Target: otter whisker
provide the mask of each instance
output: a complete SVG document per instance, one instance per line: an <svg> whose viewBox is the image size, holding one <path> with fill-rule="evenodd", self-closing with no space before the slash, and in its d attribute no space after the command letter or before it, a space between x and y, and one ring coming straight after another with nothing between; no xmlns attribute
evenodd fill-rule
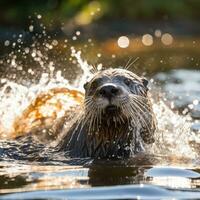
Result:
<svg viewBox="0 0 200 200"><path fill-rule="evenodd" d="M137 99L132 100L134 99L130 100L133 101L135 103L139 104L141 109L142 109L144 113L148 113L148 116L149 114L152 118L153 117L155 116L151 113L150 112L149 106L148 108L147 105Z"/></svg>
<svg viewBox="0 0 200 200"><path fill-rule="evenodd" d="M149 111L147 107L146 107L142 104L136 99L131 100L132 102L138 105L142 112L143 113L148 113Z"/></svg>
<svg viewBox="0 0 200 200"><path fill-rule="evenodd" d="M134 100L138 102L141 106L149 109L149 102L146 100L138 100L140 99L134 96L131 96L131 100ZM144 103L144 101L145 101L145 102Z"/></svg>
<svg viewBox="0 0 200 200"><path fill-rule="evenodd" d="M77 141L78 141L81 133L85 124L85 122L84 124L80 119L80 123L77 125L79 126L81 122L82 122L81 126L79 130L78 136L77 137Z"/></svg>
<svg viewBox="0 0 200 200"><path fill-rule="evenodd" d="M96 127L95 127L98 131L99 120L99 116L98 118L99 114L99 109L97 107L96 112Z"/></svg>
<svg viewBox="0 0 200 200"><path fill-rule="evenodd" d="M100 125L101 127L102 119L102 111L99 107L100 119Z"/></svg>
<svg viewBox="0 0 200 200"><path fill-rule="evenodd" d="M136 126L137 123L136 122L137 120L135 115L132 111L132 109L131 109L129 104L125 104L124 106L123 104L123 108L125 111L126 112L125 115L127 118L128 123L128 127L132 127L131 126L129 118L133 119L131 120L132 126Z"/></svg>
<svg viewBox="0 0 200 200"><path fill-rule="evenodd" d="M138 110L142 113L140 114L145 114L147 110L148 109L144 107L136 100L138 99L133 99L129 100L134 103L132 104L138 109L140 109Z"/></svg>
<svg viewBox="0 0 200 200"><path fill-rule="evenodd" d="M93 111L94 110L94 106L92 103L90 106L90 110L86 110L88 111L86 116L86 113L84 113L84 121L86 122L90 119L93 114L92 110Z"/></svg>
<svg viewBox="0 0 200 200"><path fill-rule="evenodd" d="M129 59L124 67L125 70L129 64L132 60L133 58L132 57L130 58Z"/></svg>
<svg viewBox="0 0 200 200"><path fill-rule="evenodd" d="M122 104L123 111L125 111L124 115L127 117L127 120L129 116L130 118L130 114L129 110L128 110L126 105L124 104Z"/></svg>
<svg viewBox="0 0 200 200"><path fill-rule="evenodd" d="M127 109L130 116L132 116L132 121L130 121L134 124L132 125L137 125L137 119L135 114L132 109L130 105L128 103Z"/></svg>
<svg viewBox="0 0 200 200"><path fill-rule="evenodd" d="M133 97L145 100L146 102L147 98L145 96L141 96L136 94L131 93L133 94L129 94L130 97Z"/></svg>
<svg viewBox="0 0 200 200"><path fill-rule="evenodd" d="M142 120L142 124L143 122L146 128L147 128L149 133L151 132L149 126L146 122L143 115L142 115L138 112L137 113L140 117L141 122ZM135 107L141 111L143 113L139 106L138 107L136 103L135 106ZM134 109L132 105L131 105L133 109Z"/></svg>
<svg viewBox="0 0 200 200"><path fill-rule="evenodd" d="M99 119L98 115L99 117L99 113L98 108L95 109L94 120L93 131L97 129L98 129Z"/></svg>
<svg viewBox="0 0 200 200"><path fill-rule="evenodd" d="M93 103L92 100L93 99L89 99L85 100L84 104L86 105L92 103Z"/></svg>
<svg viewBox="0 0 200 200"><path fill-rule="evenodd" d="M97 108L95 113L96 113L94 116L94 120L93 129L91 130L95 131L97 129L98 125L98 110Z"/></svg>
<svg viewBox="0 0 200 200"><path fill-rule="evenodd" d="M90 119L89 132L90 134L92 129L92 131L96 130L93 128L95 128L95 124L97 115L96 114L97 110L95 107L94 110L92 117Z"/></svg>
<svg viewBox="0 0 200 200"><path fill-rule="evenodd" d="M131 115L134 116L134 113L131 113L131 110L127 108L127 104L123 104L123 108L125 109L122 109L126 112L125 115L127 118L128 119Z"/></svg>
<svg viewBox="0 0 200 200"><path fill-rule="evenodd" d="M130 110L128 110L127 105L123 104L122 103L123 112L125 112L124 115L125 115L127 119L131 116Z"/></svg>
<svg viewBox="0 0 200 200"><path fill-rule="evenodd" d="M80 116L84 113L82 112L78 115L76 123L78 124L75 126L73 131L69 139L69 142L71 142L71 141L73 137L72 138L73 135L77 130L82 121ZM78 141L78 136L77 139ZM80 132L80 131L79 130L79 132Z"/></svg>
<svg viewBox="0 0 200 200"><path fill-rule="evenodd" d="M127 70L135 63L139 60L139 57L137 57L137 58L127 65L125 68ZM129 59L132 60L132 59L133 58Z"/></svg>
<svg viewBox="0 0 200 200"><path fill-rule="evenodd" d="M98 70L97 67L95 65L91 65L92 66L92 71L91 72L94 73L94 74L98 72ZM92 72L93 71L93 72Z"/></svg>
<svg viewBox="0 0 200 200"><path fill-rule="evenodd" d="M91 110L93 109L93 111L88 113L87 112L87 116L85 116L86 120L86 123L89 119L90 120L89 125L88 133L90 134L91 130L91 127L93 123L95 110L96 110L94 106L95 105L92 105Z"/></svg>

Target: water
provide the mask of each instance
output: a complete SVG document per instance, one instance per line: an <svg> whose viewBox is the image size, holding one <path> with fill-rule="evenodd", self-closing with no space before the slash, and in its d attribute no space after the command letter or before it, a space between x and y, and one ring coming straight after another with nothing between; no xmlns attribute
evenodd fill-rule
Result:
<svg viewBox="0 0 200 200"><path fill-rule="evenodd" d="M130 56L126 54L120 56L112 53L107 57L98 49L93 51L95 45L90 38L86 47L81 49L79 45L53 39L50 39L43 44L35 42L30 47L17 47L8 57L1 59L1 66L0 113L1 117L0 124L1 143L0 148L1 157L0 168L0 198L5 199L43 199L162 199L182 198L187 199L198 199L200 195L200 161L199 157L200 137L200 106L200 70L188 69L164 70L167 72L161 72L159 67L166 59L162 51L159 55L163 58L158 61L153 50L151 56L148 52L139 54L140 59L144 59L141 63L147 63L147 69L141 71L138 63L128 68L141 74L149 71L150 66L155 65L149 74L153 106L159 128L156 132L156 142L151 146L146 146L147 152L137 155L130 159L108 160L77 159L79 158L70 159L65 156L63 152L59 153L47 148L40 152L38 157L31 156L35 149L34 145L27 147L25 141L23 148L30 152L30 155L24 155L16 142L12 142L11 138L17 135L20 128L31 128L36 117L39 123L37 116L26 115L27 111L24 111L39 94L48 94L51 90L50 100L42 107L37 106L40 116L53 120L63 116L65 111L72 109L83 101L83 83L92 76L93 71L109 66L126 65L120 61L125 60ZM178 52L175 60L173 56L169 59L177 64L186 54ZM97 63L95 67L89 64L92 58ZM54 88L62 88L55 92ZM170 52L172 56L174 52L167 49ZM32 114L34 110L27 110ZM190 62L194 63L195 58ZM61 106L57 105L58 100ZM188 50L188 55L192 54Z"/></svg>

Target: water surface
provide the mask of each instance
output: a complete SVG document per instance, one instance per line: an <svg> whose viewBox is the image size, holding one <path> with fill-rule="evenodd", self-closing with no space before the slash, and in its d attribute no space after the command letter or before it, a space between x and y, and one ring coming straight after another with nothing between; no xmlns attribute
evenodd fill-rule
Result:
<svg viewBox="0 0 200 200"><path fill-rule="evenodd" d="M97 48L98 42L90 41L86 44L69 44L64 41L54 41L51 48L46 43L44 47L36 44L26 49L22 48L18 52L14 51L7 57L1 60L1 81L0 100L1 118L0 123L1 127L0 164L0 198L5 199L101 199L169 199L173 198L192 199L200 199L200 161L199 157L200 137L200 72L198 68L198 61L199 55L198 48L194 45L189 45L183 49L176 42L172 48L160 46L156 44L150 49L134 50L130 48L123 51L115 48L115 43L105 41L103 48ZM30 156L24 155L18 144L9 139L7 133L12 132L12 123L23 111L37 95L54 87L74 88L83 92L83 84L91 75L90 71L91 67L89 63L96 64L97 68L126 65L130 57L140 57L139 61L128 69L150 78L150 89L152 96L153 107L158 123L158 129L156 133L156 141L154 145L146 147L147 152L137 155L130 159L108 160L79 159L79 158L70 159L62 152L58 153L48 149L42 151L37 159L32 154L35 148L24 144L23 148L30 152ZM186 43L193 44L193 40Z"/></svg>

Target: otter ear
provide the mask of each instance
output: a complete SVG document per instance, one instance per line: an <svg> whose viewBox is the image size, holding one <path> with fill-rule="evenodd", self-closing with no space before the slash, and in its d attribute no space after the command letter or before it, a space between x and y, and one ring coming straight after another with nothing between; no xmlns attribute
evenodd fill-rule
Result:
<svg viewBox="0 0 200 200"><path fill-rule="evenodd" d="M89 82L86 82L83 87L84 87L85 91L87 89L88 85Z"/></svg>
<svg viewBox="0 0 200 200"><path fill-rule="evenodd" d="M142 82L145 87L147 87L149 81L145 78L142 78Z"/></svg>

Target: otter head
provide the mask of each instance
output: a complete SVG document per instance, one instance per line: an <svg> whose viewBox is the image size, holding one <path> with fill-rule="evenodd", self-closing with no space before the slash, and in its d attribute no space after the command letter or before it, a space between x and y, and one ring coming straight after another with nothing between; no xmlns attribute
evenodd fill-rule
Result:
<svg viewBox="0 0 200 200"><path fill-rule="evenodd" d="M97 113L100 112L104 115L111 117L115 116L117 118L130 118L134 113L134 108L137 110L137 106L141 107L141 102L146 99L148 88L147 89L148 81L144 78L142 78L127 70L123 69L113 69L111 68L106 70L98 72L91 80L84 85L86 92L85 100L86 108L88 107ZM135 107L134 104L138 105ZM133 100L135 103L133 104Z"/></svg>
<svg viewBox="0 0 200 200"><path fill-rule="evenodd" d="M154 139L153 137L153 133L155 129L153 113L147 93L148 89L147 86L148 82L145 78L140 77L129 71L124 69L114 69L110 69L104 70L94 74L94 76L89 82L84 85L85 93L84 111L80 116L80 121L76 124L77 129L72 131L72 135L69 134L70 140L69 144L67 146L68 150L74 149L74 154L80 156L103 157L107 158L114 157L126 157L132 154L143 150L143 141L146 143L152 143Z"/></svg>

